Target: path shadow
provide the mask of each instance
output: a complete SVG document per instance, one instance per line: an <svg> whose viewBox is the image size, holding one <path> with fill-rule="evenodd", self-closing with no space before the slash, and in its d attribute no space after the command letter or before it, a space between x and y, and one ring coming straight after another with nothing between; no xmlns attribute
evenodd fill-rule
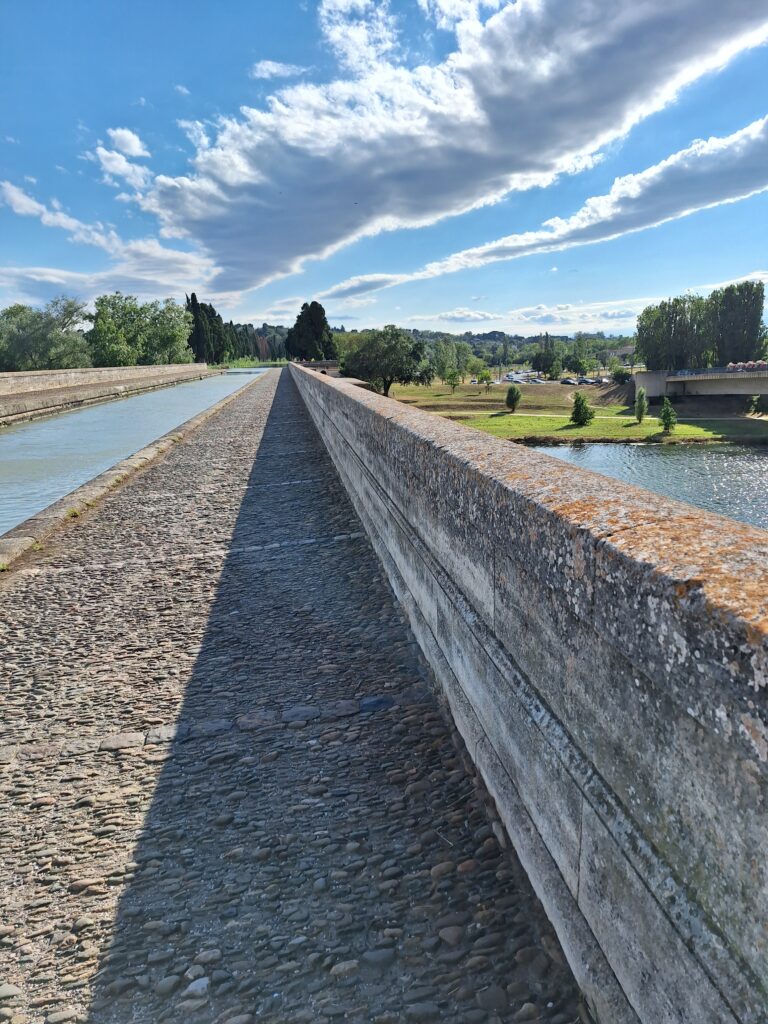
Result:
<svg viewBox="0 0 768 1024"><path fill-rule="evenodd" d="M326 828L331 817L311 787L311 750L301 726L322 714L324 732L356 711L389 707L392 693L424 683L424 667L332 464L287 371L282 372L216 588L199 651L176 723L149 737L162 741L119 763L123 782L153 791L112 928L111 946L102 958L88 1017L89 1024L177 1020L214 1021L224 1011L278 1015L294 978L279 965L296 962L303 943L284 949L303 932L309 899L323 899L313 886L334 869L331 862L314 874L308 871L310 861L323 859L323 845L311 847L305 831ZM346 772L341 744L325 768L338 773L333 783L343 821Z"/></svg>

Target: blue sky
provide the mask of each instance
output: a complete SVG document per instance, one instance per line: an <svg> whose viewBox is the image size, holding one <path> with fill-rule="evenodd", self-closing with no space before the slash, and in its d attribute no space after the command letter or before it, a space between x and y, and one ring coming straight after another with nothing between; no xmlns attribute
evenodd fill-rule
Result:
<svg viewBox="0 0 768 1024"><path fill-rule="evenodd" d="M455 331L501 329L517 332L632 331L637 311L654 299L750 276L768 280L768 11L751 0L590 0L389 0L284 0L279 4L231 0L226 4L137 0L127 7L95 0L3 2L0 84L0 303L42 301L64 291L89 300L115 288L149 298L199 293L235 320L291 323L302 300L321 298L332 322L359 327L390 322Z"/></svg>

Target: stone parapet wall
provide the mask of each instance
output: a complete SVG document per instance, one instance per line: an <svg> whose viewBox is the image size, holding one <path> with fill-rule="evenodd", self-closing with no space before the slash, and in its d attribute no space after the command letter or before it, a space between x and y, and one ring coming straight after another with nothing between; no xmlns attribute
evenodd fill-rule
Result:
<svg viewBox="0 0 768 1024"><path fill-rule="evenodd" d="M206 363L97 368L9 373L0 373L0 424L33 418L93 403L200 378L220 372L209 370Z"/></svg>
<svg viewBox="0 0 768 1024"><path fill-rule="evenodd" d="M362 518L473 755L597 1018L606 1024L765 1024L768 995L768 533L674 502L371 394L349 383L291 366L294 379Z"/></svg>

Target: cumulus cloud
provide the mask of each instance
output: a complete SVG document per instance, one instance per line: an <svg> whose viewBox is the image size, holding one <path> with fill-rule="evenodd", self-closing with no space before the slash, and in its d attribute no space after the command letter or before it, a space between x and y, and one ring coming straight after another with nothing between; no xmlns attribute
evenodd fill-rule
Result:
<svg viewBox="0 0 768 1024"><path fill-rule="evenodd" d="M139 158L151 156L149 152L138 134L127 128L109 128L107 133L114 148L129 157Z"/></svg>
<svg viewBox="0 0 768 1024"><path fill-rule="evenodd" d="M700 140L644 171L617 178L608 194L592 197L574 214L568 218L555 217L545 222L540 230L510 235L485 244L458 252L409 274L372 274L355 276L325 291L321 298L341 298L363 294L411 281L427 279L492 263L604 241L661 224L706 208L739 200L768 189L768 116L728 136Z"/></svg>
<svg viewBox="0 0 768 1024"><path fill-rule="evenodd" d="M179 94L185 96L190 96L190 91L185 85L181 84L174 85L174 90Z"/></svg>
<svg viewBox="0 0 768 1024"><path fill-rule="evenodd" d="M216 275L217 268L208 257L200 252L169 248L153 237L124 241L114 230L99 223L89 224L72 217L52 203L49 207L8 181L0 181L0 206L5 205L18 215L37 218L43 226L64 230L72 241L92 246L106 253L111 261L108 269L91 273L71 271L47 267L0 267L0 285L15 289L22 295L38 298L50 297L51 287L69 289L88 299L104 291L118 289L137 292L144 296L163 296L183 293L192 281L205 285Z"/></svg>
<svg viewBox="0 0 768 1024"><path fill-rule="evenodd" d="M617 300L548 304L544 303L513 308L502 312L474 311L460 308L436 313L414 315L408 318L410 322L449 323L493 323L497 329L525 335L537 334L542 330L552 329L562 334L571 334L577 331L604 331L624 333L634 330L637 316L648 305L658 303L664 296L645 296ZM685 291L697 294L709 294L712 290L747 280L768 282L768 271L758 270L731 280L692 286Z"/></svg>
<svg viewBox="0 0 768 1024"><path fill-rule="evenodd" d="M386 230L423 225L497 201L511 191L550 184L559 176L589 166L609 142L623 136L634 124L671 102L686 84L725 65L735 54L768 38L768 15L750 0L678 0L672 8L661 0L597 0L585 5L563 0L521 0L497 4L432 2L423 5L432 18L450 21L456 34L456 50L438 65L409 67L398 40L397 21L387 4L370 0L322 0L318 13L325 38L348 74L327 84L297 83L269 97L262 108L244 107L238 117L223 118L210 145L199 148L188 175L158 176L141 202L160 218L165 235L191 237L207 248L222 267L222 287L248 288L300 269L306 259L322 257L359 238ZM254 230L271 242L254 251Z"/></svg>
<svg viewBox="0 0 768 1024"><path fill-rule="evenodd" d="M145 188L149 183L152 176L150 171L147 167L132 162L122 153L116 150L110 150L99 144L94 151L86 154L86 158L96 160L104 173L104 183L115 185L117 179L121 179L134 188L139 189Z"/></svg>
<svg viewBox="0 0 768 1024"><path fill-rule="evenodd" d="M295 77L299 76L305 73L307 69L298 65L268 60L261 60L252 65L248 75L252 78L260 80L265 79Z"/></svg>

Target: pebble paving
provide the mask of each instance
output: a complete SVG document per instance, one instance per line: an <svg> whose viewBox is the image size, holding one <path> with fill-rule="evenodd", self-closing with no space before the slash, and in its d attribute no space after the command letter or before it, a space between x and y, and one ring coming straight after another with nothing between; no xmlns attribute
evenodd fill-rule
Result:
<svg viewBox="0 0 768 1024"><path fill-rule="evenodd" d="M560 948L432 686L431 675L287 370L263 377L150 468L132 478L0 581L0 1021L31 1022L277 1024L540 1021L565 1024L587 1019Z"/></svg>

